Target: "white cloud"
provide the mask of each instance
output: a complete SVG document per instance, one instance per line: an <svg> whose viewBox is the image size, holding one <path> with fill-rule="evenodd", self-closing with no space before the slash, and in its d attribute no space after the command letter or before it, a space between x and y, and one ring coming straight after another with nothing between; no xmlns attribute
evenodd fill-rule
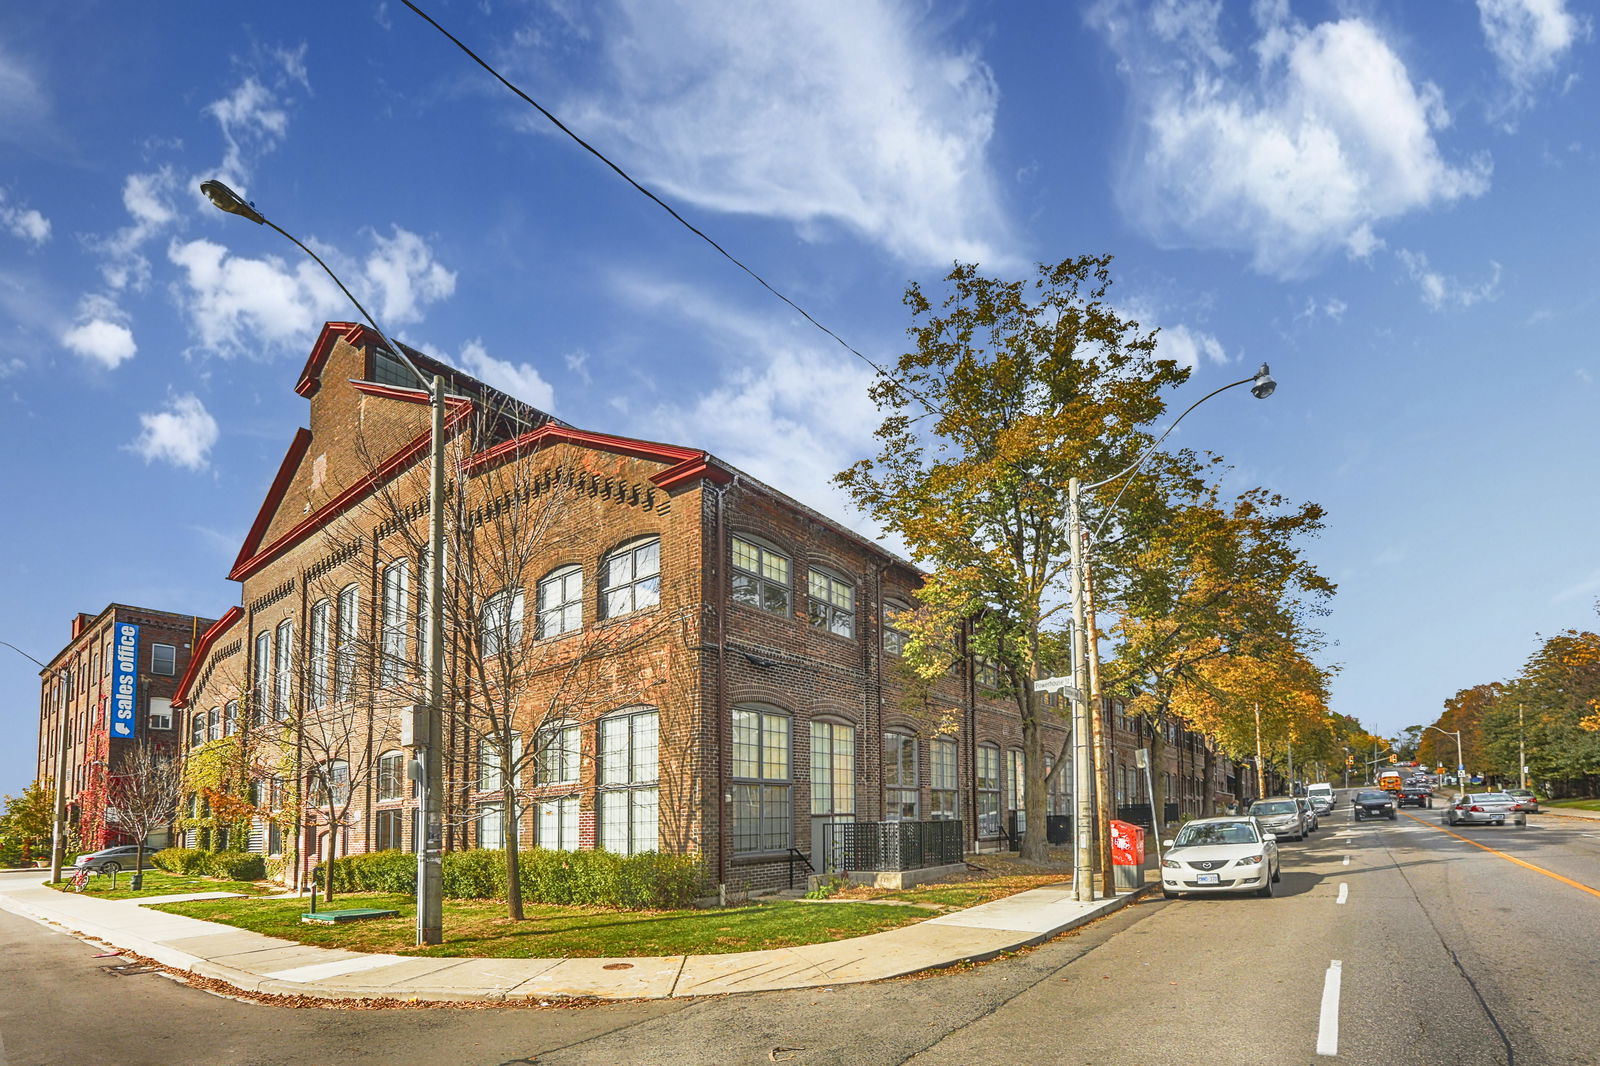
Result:
<svg viewBox="0 0 1600 1066"><path fill-rule="evenodd" d="M142 431L130 447L148 463L159 459L197 472L208 466L208 453L217 440L219 433L217 423L197 396L186 393L171 397L165 410L139 415Z"/></svg>
<svg viewBox="0 0 1600 1066"><path fill-rule="evenodd" d="M291 267L280 257L249 258L230 254L228 248L207 239L169 243L168 258L184 272L175 289L198 347L227 357L247 353L269 354L298 348L327 318L354 317L354 309L321 269L307 259ZM455 276L435 260L425 240L397 226L390 238L368 232L375 248L360 267L343 261L337 252L310 239L306 243L327 261L363 303L378 316L379 324L391 332L396 324L419 321L426 306L453 294Z"/></svg>
<svg viewBox="0 0 1600 1066"><path fill-rule="evenodd" d="M1491 261L1491 276L1485 281L1475 284L1467 284L1432 269L1425 253L1399 249L1396 254L1412 280L1418 284L1424 301L1431 309L1465 308L1497 295L1502 269L1500 263Z"/></svg>
<svg viewBox="0 0 1600 1066"><path fill-rule="evenodd" d="M577 349L564 355L563 359L568 371L578 377L586 386L592 384L592 377L587 367L590 356L585 349Z"/></svg>
<svg viewBox="0 0 1600 1066"><path fill-rule="evenodd" d="M1157 357L1174 359L1182 366L1192 369L1198 368L1203 359L1216 364L1225 364L1231 361L1219 341L1214 335L1181 324L1175 326L1162 328L1158 336Z"/></svg>
<svg viewBox="0 0 1600 1066"><path fill-rule="evenodd" d="M480 340L474 339L463 346L458 365L490 386L545 412L554 410L554 390L535 367L527 363L513 363L490 356Z"/></svg>
<svg viewBox="0 0 1600 1066"><path fill-rule="evenodd" d="M227 146L219 173L241 179L251 171L245 154L260 154L277 146L287 134L288 116L271 90L253 76L247 78L228 95L207 105L204 111L217 121Z"/></svg>
<svg viewBox="0 0 1600 1066"><path fill-rule="evenodd" d="M946 265L952 260L1007 261L1011 237L986 155L1000 94L991 71L974 53L941 43L925 7L891 0L831 0L789 5L750 4L740 0L676 3L653 0L617 0L596 17L607 24L592 36L563 25L560 43L601 49L594 86L573 91L560 110L647 185L675 200L725 212L789 220L810 240L822 224L842 227L910 262ZM549 43L546 34L520 36L525 49Z"/></svg>
<svg viewBox="0 0 1600 1066"><path fill-rule="evenodd" d="M169 166L154 172L129 174L124 180L123 202L132 222L110 236L90 245L102 256L101 273L112 290L142 290L150 278L150 265L141 250L146 243L157 236L178 218L169 198L177 186L177 176Z"/></svg>
<svg viewBox="0 0 1600 1066"><path fill-rule="evenodd" d="M1285 3L1258 3L1253 65L1220 50L1222 4L1165 0L1149 9L1132 0L1104 0L1090 16L1115 51L1134 100L1138 125L1118 183L1123 209L1155 238L1168 244L1237 249L1250 253L1258 271L1279 275L1303 274L1318 257L1338 249L1363 258L1382 245L1374 227L1387 220L1485 191L1490 169L1483 159L1457 166L1443 160L1434 133L1450 124L1441 93L1432 83L1415 84L1401 59L1372 24L1354 16L1309 26L1289 18Z"/></svg>
<svg viewBox="0 0 1600 1066"><path fill-rule="evenodd" d="M1478 0L1479 20L1487 44L1511 90L1508 109L1525 106L1538 85L1551 77L1564 57L1580 39L1587 39L1592 31L1592 20L1567 11L1565 0Z"/></svg>
<svg viewBox="0 0 1600 1066"><path fill-rule="evenodd" d="M51 222L35 209L17 208L6 202L7 198L4 190L0 190L0 222L16 236L37 246L41 245L50 238Z"/></svg>
<svg viewBox="0 0 1600 1066"><path fill-rule="evenodd" d="M39 79L17 55L0 46L0 142L21 142L34 133L42 131L49 135L48 127L52 104L40 86Z"/></svg>
<svg viewBox="0 0 1600 1066"><path fill-rule="evenodd" d="M80 301L77 324L62 335L60 339L63 346L90 362L112 371L136 354L137 348L131 329L127 326L128 317L110 297L90 293Z"/></svg>

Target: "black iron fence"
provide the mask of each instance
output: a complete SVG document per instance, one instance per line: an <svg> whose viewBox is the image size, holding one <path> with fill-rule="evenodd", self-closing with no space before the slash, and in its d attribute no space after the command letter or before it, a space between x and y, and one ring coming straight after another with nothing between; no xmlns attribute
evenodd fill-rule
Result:
<svg viewBox="0 0 1600 1066"><path fill-rule="evenodd" d="M1118 805L1115 817L1119 820L1140 826L1151 831L1154 827L1151 815L1151 804L1147 803ZM1180 818L1179 803L1166 803L1164 807L1164 823L1169 824L1177 822Z"/></svg>
<svg viewBox="0 0 1600 1066"><path fill-rule="evenodd" d="M863 822L837 823L827 827L832 837L829 853L830 866L849 871L904 871L963 862L963 823L957 819L931 821Z"/></svg>

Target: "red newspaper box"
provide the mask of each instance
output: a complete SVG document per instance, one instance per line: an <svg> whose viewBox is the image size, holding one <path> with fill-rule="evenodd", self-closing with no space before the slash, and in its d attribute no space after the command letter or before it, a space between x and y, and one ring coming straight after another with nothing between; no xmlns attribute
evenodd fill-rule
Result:
<svg viewBox="0 0 1600 1066"><path fill-rule="evenodd" d="M1112 819L1109 824L1115 886L1118 890L1129 891L1142 887L1144 880L1144 865L1145 857L1144 838L1145 830L1140 826Z"/></svg>

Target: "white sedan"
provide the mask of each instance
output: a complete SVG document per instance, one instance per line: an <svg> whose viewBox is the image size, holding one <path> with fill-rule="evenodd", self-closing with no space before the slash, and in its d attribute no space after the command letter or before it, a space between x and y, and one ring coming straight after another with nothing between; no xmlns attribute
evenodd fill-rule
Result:
<svg viewBox="0 0 1600 1066"><path fill-rule="evenodd" d="M1270 897L1281 875L1278 845L1273 835L1263 830L1255 818L1234 816L1198 819L1185 823L1173 840L1166 842L1161 871L1163 893L1168 899L1186 893L1238 892L1249 891L1263 897Z"/></svg>

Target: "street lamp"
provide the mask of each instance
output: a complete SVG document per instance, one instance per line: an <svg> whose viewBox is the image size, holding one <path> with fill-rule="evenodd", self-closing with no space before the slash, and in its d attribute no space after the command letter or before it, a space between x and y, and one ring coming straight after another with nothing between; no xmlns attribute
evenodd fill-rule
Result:
<svg viewBox="0 0 1600 1066"><path fill-rule="evenodd" d="M1094 900L1088 842L1095 824L1106 822L1107 781L1099 781L1097 811L1090 806L1089 762L1099 747L1091 739L1101 698L1097 638L1085 605L1085 589L1092 575L1089 554L1129 483L1176 427L1196 407L1225 390L1248 384L1252 395L1261 400L1273 394L1277 385L1264 362L1253 376L1223 385L1190 404L1136 461L1110 477L1085 486L1075 476L1069 480L1068 537L1070 548L1070 582L1074 638L1073 673L1077 676L1081 660L1087 684L1079 688L1074 717L1075 787L1074 856L1074 898L1081 901ZM1092 533L1085 535L1082 526L1081 493L1101 488L1124 477L1129 477ZM1161 831L1152 800L1153 831Z"/></svg>
<svg viewBox="0 0 1600 1066"><path fill-rule="evenodd" d="M443 755L441 717L443 686L444 443L445 397L443 376L436 374L427 380L402 347L391 339L326 263L299 240L263 216L252 203L245 201L221 181L207 180L199 188L218 209L268 226L296 245L325 271L397 358L411 370L420 385L426 383L431 411L428 561L428 600L424 634L429 654L425 668L426 704L416 716L422 720L409 730L421 771L419 775L419 826L425 838L417 844L417 905L416 942L418 946L442 943L442 845Z"/></svg>
<svg viewBox="0 0 1600 1066"><path fill-rule="evenodd" d="M1448 731L1436 726L1430 725L1426 727L1447 736L1454 736L1458 752L1457 785L1460 795L1464 796L1466 792L1466 785L1464 767L1464 759L1462 753L1462 731Z"/></svg>
<svg viewBox="0 0 1600 1066"><path fill-rule="evenodd" d="M65 788L66 766L70 737L69 722L66 713L66 700L70 687L70 672L63 668L58 674L56 698L57 710L58 740L53 788L53 809L51 882L60 882L65 846ZM48 666L9 642L0 641L0 643L38 665L42 671L49 671Z"/></svg>

